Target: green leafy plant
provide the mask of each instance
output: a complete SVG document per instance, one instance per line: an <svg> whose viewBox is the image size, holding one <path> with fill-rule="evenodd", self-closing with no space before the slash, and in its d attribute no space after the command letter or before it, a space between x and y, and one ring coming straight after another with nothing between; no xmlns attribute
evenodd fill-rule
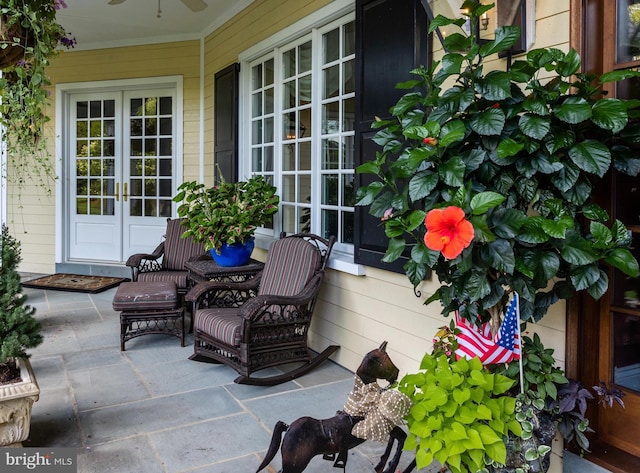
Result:
<svg viewBox="0 0 640 473"><path fill-rule="evenodd" d="M491 368L494 372L502 374L516 381L510 393L517 398L516 409L517 420L521 422L523 430L522 439L526 441L532 439L539 434L541 421L553 423L554 431L556 426L567 443L575 442L581 450L588 451L590 443L585 433L594 431L589 427L589 421L586 416L588 402L597 398L599 403L612 408L614 400L624 409L623 394L618 388L609 389L603 382L593 388L596 396L579 382L566 378L563 370L556 366L553 349L545 347L538 335L534 333L533 337L522 336L522 364L524 389L521 395L519 361L513 361L505 365L497 365ZM538 443L533 442L523 452L528 460L536 460L540 452ZM545 449L544 454L549 451Z"/></svg>
<svg viewBox="0 0 640 473"><path fill-rule="evenodd" d="M370 213L382 219L389 242L384 261L391 262L403 255L409 256L404 270L415 287L421 283L431 268L442 284L426 302L440 301L445 316L456 310L468 321L488 320L490 308L503 306L511 290L519 293L522 320L540 321L552 304L583 290L599 299L608 289L608 276L601 264L605 262L633 277L639 274L638 263L629 251L630 233L620 221L609 222L609 214L591 198L595 187L611 171L636 176L640 170L640 160L630 148L640 141L640 127L633 123L639 102L603 97L602 84L638 75L636 71L615 71L599 77L580 73L580 56L573 50L537 49L514 61L509 71L486 70L484 60L508 49L519 35L518 27L506 26L496 30L494 39L479 44L476 30L469 37L461 33L448 34L443 42L446 52L441 61L412 71L417 78L397 86L409 90L391 110L392 119L377 121L374 141L382 147L374 159L359 166L357 172L375 175L374 182L357 190L357 205L370 206ZM452 206L460 207L475 229L473 239L460 255L450 260L425 245L425 215L431 210ZM467 1L463 4L472 22L493 6ZM442 25L462 25L466 19L453 20L438 16L431 24L431 30Z"/></svg>
<svg viewBox="0 0 640 473"><path fill-rule="evenodd" d="M48 105L50 92L47 88L51 83L46 71L50 59L59 53L59 47L73 48L77 41L56 21L56 11L67 6L64 0L2 0L0 4L0 60L12 59L3 63L0 81L0 93L2 100L0 107L0 124L4 129L3 137L6 143L9 160L8 178L21 190L29 180L50 192L49 184L55 177L55 166L47 151L45 136L45 125L50 120L46 109Z"/></svg>
<svg viewBox="0 0 640 473"><path fill-rule="evenodd" d="M0 383L7 381L1 378L5 372L12 373L16 370L15 359L27 357L26 349L38 346L43 340L40 323L34 317L35 309L26 304L27 297L22 292L19 274L17 268L21 260L20 242L10 235L7 227L3 225L0 237L0 249L2 256L0 264L0 365L4 365L0 370Z"/></svg>
<svg viewBox="0 0 640 473"><path fill-rule="evenodd" d="M506 394L515 382L511 378L485 370L479 359L453 361L445 354L426 354L422 361L419 372L404 376L397 388L412 399L413 405L407 419L409 432L405 445L406 449L416 450L416 461L418 469L428 466L434 459L448 466L453 473L469 471L482 471L489 463L505 464L507 453L504 438L511 432L519 437L522 427L515 417L515 398Z"/></svg>
<svg viewBox="0 0 640 473"><path fill-rule="evenodd" d="M199 242L204 241L207 249L215 249L218 253L223 244L243 243L254 234L257 227L271 223L272 217L278 210L279 198L276 194L276 188L262 176L257 175L245 181L233 183L222 180L219 185L208 188L203 184L192 181L183 183L178 189L178 193L173 200L180 203L177 211L179 216L185 218L187 229L183 235L192 237Z"/></svg>

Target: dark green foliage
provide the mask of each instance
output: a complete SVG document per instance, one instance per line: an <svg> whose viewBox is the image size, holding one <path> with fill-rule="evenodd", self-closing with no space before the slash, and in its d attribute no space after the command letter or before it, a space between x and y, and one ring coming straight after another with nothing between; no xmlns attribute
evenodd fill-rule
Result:
<svg viewBox="0 0 640 473"><path fill-rule="evenodd" d="M243 243L254 234L257 227L270 223L274 214L278 211L279 198L276 194L276 188L261 175L256 175L247 180L234 183L221 180L220 184L209 188L195 181L185 182L178 187L178 194L172 199L180 204L177 210L179 216L185 218L186 229L184 236L191 236L198 242L205 242L206 249L215 249L219 252L223 244Z"/></svg>
<svg viewBox="0 0 640 473"><path fill-rule="evenodd" d="M21 260L20 243L10 235L7 227L3 225L0 241L2 256L0 271L0 363L4 363L13 358L23 358L29 356L25 350L39 345L43 340L40 323L33 316L36 311L33 307L26 305L26 295L22 294L19 274L17 268Z"/></svg>
<svg viewBox="0 0 640 473"><path fill-rule="evenodd" d="M358 172L376 175L373 183L358 189L358 205L367 205L371 214L382 219L390 243L384 261L390 262L412 251L404 270L415 287L420 284L428 268L434 271L442 285L427 302L441 301L443 315L458 310L467 320L488 319L487 309L507 300L510 290L520 293L522 321L539 321L554 302L571 297L577 291L586 291L596 299L605 294L609 283L604 262L635 278L639 272L638 263L629 251L630 234L621 222L610 222L608 214L592 202L592 192L608 173L614 171L635 176L640 168L640 160L630 149L639 140L638 102L603 97L602 84L640 73L622 70L597 77L580 73L580 59L574 50L538 49L515 61L509 71L486 71L484 63L489 56L509 48L518 36L517 27L507 26L497 29L495 39L479 45L474 34L466 37L460 34L447 35L444 46L448 52L440 62L413 71L417 79L398 85L409 90L391 110L393 118L373 124L378 130L374 140L381 148L375 158L359 167ZM424 246L424 218L428 211L449 206L461 207L475 229L475 239L457 258L450 260ZM473 20L490 6L467 1L464 5ZM459 24L459 21L438 17L431 25Z"/></svg>

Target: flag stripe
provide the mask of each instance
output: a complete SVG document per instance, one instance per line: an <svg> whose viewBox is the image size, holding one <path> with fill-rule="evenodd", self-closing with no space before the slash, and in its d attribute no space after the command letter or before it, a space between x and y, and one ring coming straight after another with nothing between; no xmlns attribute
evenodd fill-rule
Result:
<svg viewBox="0 0 640 473"><path fill-rule="evenodd" d="M460 333L457 337L458 343L458 348L456 354L458 358L464 357L470 359L476 356L480 358L495 344L491 339L491 331L488 322L481 327L476 326L463 319L456 311L456 325Z"/></svg>
<svg viewBox="0 0 640 473"><path fill-rule="evenodd" d="M498 332L495 338L495 343L494 347L485 353L481 360L485 364L491 364L506 363L520 358L519 321L519 298L517 293L516 292L508 306Z"/></svg>
<svg viewBox="0 0 640 473"><path fill-rule="evenodd" d="M458 346L456 353L458 359L462 357L470 359L477 355L484 365L491 364L506 363L520 358L519 319L519 295L515 293L508 306L498 332L495 337L491 336L490 324L486 323L479 327L462 318L457 311L455 320L457 328L460 332L457 336Z"/></svg>

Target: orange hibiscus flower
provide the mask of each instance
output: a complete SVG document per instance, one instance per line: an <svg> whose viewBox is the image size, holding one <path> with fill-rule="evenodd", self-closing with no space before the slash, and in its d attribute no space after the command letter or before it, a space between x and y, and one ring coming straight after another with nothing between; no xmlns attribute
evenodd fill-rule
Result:
<svg viewBox="0 0 640 473"><path fill-rule="evenodd" d="M464 248L468 247L473 239L474 235L474 229L472 224L466 220L464 212L460 207L450 206L443 209L434 209L428 212L425 219L425 223L427 230L424 240L426 246L430 249L437 251L441 251L444 257L448 259L453 259L460 255Z"/></svg>

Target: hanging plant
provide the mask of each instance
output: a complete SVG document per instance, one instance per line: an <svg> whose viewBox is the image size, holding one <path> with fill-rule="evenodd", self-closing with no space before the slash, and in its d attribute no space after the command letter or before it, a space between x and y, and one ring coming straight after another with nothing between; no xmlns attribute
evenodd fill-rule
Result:
<svg viewBox="0 0 640 473"><path fill-rule="evenodd" d="M50 80L45 71L51 58L58 54L61 46L68 48L74 47L76 42L56 20L57 10L68 7L63 0L1 0L0 5L0 66L2 70L0 81L0 93L2 100L0 107L0 124L5 132L3 136L7 149L7 169L2 170L8 180L17 186L19 191L29 183L35 183L50 193L50 184L55 178L55 164L48 153L44 130L49 118L46 112L50 94L49 90Z"/></svg>

